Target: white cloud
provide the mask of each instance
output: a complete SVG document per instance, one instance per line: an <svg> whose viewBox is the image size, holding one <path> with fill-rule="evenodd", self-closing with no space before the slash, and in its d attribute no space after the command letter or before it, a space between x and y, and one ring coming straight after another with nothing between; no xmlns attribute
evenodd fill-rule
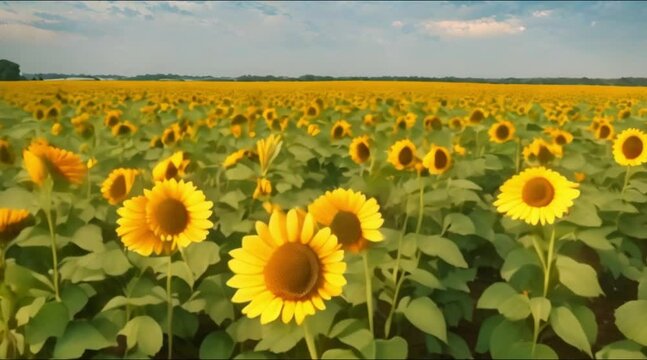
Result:
<svg viewBox="0 0 647 360"><path fill-rule="evenodd" d="M0 41L16 42L23 43L45 43L50 44L54 41L59 41L63 42L68 41L78 41L82 39L82 37L71 34L63 34L49 30L39 28L26 24L16 23L10 24L4 23L0 23Z"/></svg>
<svg viewBox="0 0 647 360"><path fill-rule="evenodd" d="M527 29L516 19L511 19L503 21L498 21L493 18L481 18L473 20L454 20L426 21L421 24L423 31L429 34L434 35L457 37L487 37L505 35L511 35L521 33Z"/></svg>
<svg viewBox="0 0 647 360"><path fill-rule="evenodd" d="M595 21L591 21L590 25L591 27L595 27L597 24L597 22Z"/></svg>
<svg viewBox="0 0 647 360"><path fill-rule="evenodd" d="M391 25L393 28L400 29L404 26L404 24L403 22L399 20L396 20L392 22Z"/></svg>
<svg viewBox="0 0 647 360"><path fill-rule="evenodd" d="M553 12L553 10L537 10L532 13L532 16L536 18L542 18L551 16Z"/></svg>

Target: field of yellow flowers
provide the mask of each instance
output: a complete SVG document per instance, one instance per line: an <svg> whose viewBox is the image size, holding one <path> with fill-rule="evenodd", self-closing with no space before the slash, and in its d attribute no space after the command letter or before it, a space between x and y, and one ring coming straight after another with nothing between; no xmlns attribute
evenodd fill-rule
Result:
<svg viewBox="0 0 647 360"><path fill-rule="evenodd" d="M628 87L503 85L385 82L218 83L214 82L0 82L0 358L346 358L647 358L647 88Z"/></svg>

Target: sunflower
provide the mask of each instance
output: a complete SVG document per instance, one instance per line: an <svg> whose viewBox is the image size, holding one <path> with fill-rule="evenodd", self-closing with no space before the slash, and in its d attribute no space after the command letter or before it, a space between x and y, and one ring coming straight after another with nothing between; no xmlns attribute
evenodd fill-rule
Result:
<svg viewBox="0 0 647 360"><path fill-rule="evenodd" d="M112 110L107 112L104 118L104 123L106 127L112 128L117 125L120 121L122 114L123 113L119 110Z"/></svg>
<svg viewBox="0 0 647 360"><path fill-rule="evenodd" d="M27 220L30 214L28 210L22 209L16 209L0 208L0 240L6 241L13 238L26 226Z"/></svg>
<svg viewBox="0 0 647 360"><path fill-rule="evenodd" d="M618 119L626 119L630 117L631 115L631 109L623 109L618 112Z"/></svg>
<svg viewBox="0 0 647 360"><path fill-rule="evenodd" d="M55 122L52 126L51 129L51 133L53 136L57 136L60 135L63 129L63 127L59 122Z"/></svg>
<svg viewBox="0 0 647 360"><path fill-rule="evenodd" d="M223 167L226 169L234 166L235 165L245 157L247 150L245 149L240 149L228 155L225 159L223 163Z"/></svg>
<svg viewBox="0 0 647 360"><path fill-rule="evenodd" d="M482 122L488 115L487 114L484 110L480 108L475 108L471 113L468 119L470 124L478 124Z"/></svg>
<svg viewBox="0 0 647 360"><path fill-rule="evenodd" d="M465 126L465 122L462 118L456 117L455 117L450 120L449 125L450 128L455 131L459 131L463 130Z"/></svg>
<svg viewBox="0 0 647 360"><path fill-rule="evenodd" d="M615 135L615 131L613 126L610 122L606 121L601 121L597 123L597 127L595 127L595 135L596 139L601 140L609 140L613 139Z"/></svg>
<svg viewBox="0 0 647 360"><path fill-rule="evenodd" d="M43 184L48 175L61 178L68 182L75 184L82 184L87 171L79 156L69 151L53 147L42 142L38 141L31 144L28 149L23 150L23 155L24 165L33 182L40 186Z"/></svg>
<svg viewBox="0 0 647 360"><path fill-rule="evenodd" d="M175 178L176 179L181 178L185 176L185 171L187 167L190 162L186 157L185 153L181 151L178 151L168 158L165 159L158 163L153 170L153 179L156 181L160 181L167 180Z"/></svg>
<svg viewBox="0 0 647 360"><path fill-rule="evenodd" d="M265 175L269 169L270 164L276 157L281 149L282 143L280 136L275 134L273 134L264 139L258 140L256 146L260 165L262 174Z"/></svg>
<svg viewBox="0 0 647 360"><path fill-rule="evenodd" d="M268 179L264 178L258 178L257 181L257 185L255 190L253 194L253 199L257 199L261 197L265 197L271 195L272 191L272 187L271 183Z"/></svg>
<svg viewBox="0 0 647 360"><path fill-rule="evenodd" d="M573 135L567 131L556 128L547 128L549 129L545 129L545 132L549 134L553 139L554 143L564 146L562 145L570 144L573 140Z"/></svg>
<svg viewBox="0 0 647 360"><path fill-rule="evenodd" d="M368 113L363 116L363 124L367 126L373 126L380 120L378 115Z"/></svg>
<svg viewBox="0 0 647 360"><path fill-rule="evenodd" d="M537 138L523 149L523 154L525 159L529 164L540 165L545 165L557 158L561 158L563 155L563 147L555 143L549 143L541 138Z"/></svg>
<svg viewBox="0 0 647 360"><path fill-rule="evenodd" d="M270 123L277 118L277 113L275 109L273 108L268 108L263 111L263 116L268 123L268 128L270 124Z"/></svg>
<svg viewBox="0 0 647 360"><path fill-rule="evenodd" d="M398 170L403 170L411 168L414 164L416 159L416 147L409 139L405 139L399 141L392 145L389 151L388 157L388 161Z"/></svg>
<svg viewBox="0 0 647 360"><path fill-rule="evenodd" d="M45 117L45 111L44 109L39 107L33 113L33 117L37 120L43 120Z"/></svg>
<svg viewBox="0 0 647 360"><path fill-rule="evenodd" d="M135 169L120 168L112 171L102 185L101 192L104 198L112 205L116 205L127 198L132 188L136 177L139 171Z"/></svg>
<svg viewBox="0 0 647 360"><path fill-rule="evenodd" d="M494 203L498 211L514 219L520 219L531 225L542 224L552 224L557 219L562 217L573 204L573 200L579 196L580 192L577 188L580 184L570 181L557 172L541 167L527 169L507 180L500 188L501 192Z"/></svg>
<svg viewBox="0 0 647 360"><path fill-rule="evenodd" d="M337 140L338 140L346 136L351 136L351 124L349 123L345 120L338 120L333 126L330 134L332 139Z"/></svg>
<svg viewBox="0 0 647 360"><path fill-rule="evenodd" d="M315 136L320 133L320 129L318 125L314 124L309 124L307 128L307 131L309 135L314 137Z"/></svg>
<svg viewBox="0 0 647 360"><path fill-rule="evenodd" d="M371 152L370 153L369 139L367 135L354 138L351 143L349 149L349 153L353 161L358 164L362 164L366 162L370 158Z"/></svg>
<svg viewBox="0 0 647 360"><path fill-rule="evenodd" d="M111 132L113 136L118 136L134 134L137 130L137 128L134 124L129 121L123 121L112 127Z"/></svg>
<svg viewBox="0 0 647 360"><path fill-rule="evenodd" d="M380 229L384 221L379 211L380 207L374 197L367 200L364 194L340 188L333 191L328 191L313 202L308 209L316 221L321 225L330 227L333 234L337 236L339 243L347 250L358 252L366 248L369 242L378 242L384 239Z"/></svg>
<svg viewBox="0 0 647 360"><path fill-rule="evenodd" d="M435 174L437 175L445 173L451 166L451 156L449 151L447 148L440 146L432 145L430 150L428 154L424 157L423 162L424 167L428 169L430 174Z"/></svg>
<svg viewBox="0 0 647 360"><path fill-rule="evenodd" d="M618 135L613 144L613 153L615 161L622 166L638 166L647 162L647 134L644 132L635 128L631 128L625 130Z"/></svg>
<svg viewBox="0 0 647 360"><path fill-rule="evenodd" d="M515 131L515 127L511 122L507 121L499 121L492 125L489 130L488 133L491 141L499 144L504 143L513 139Z"/></svg>
<svg viewBox="0 0 647 360"><path fill-rule="evenodd" d="M314 315L316 310L325 310L324 301L341 294L346 281L343 275L347 267L343 261L344 253L339 247L336 236L332 234L330 228L317 229L312 215L292 209L286 214L276 210L272 215L268 224L258 221L256 225L257 235L248 235L243 238L242 247L229 252L232 257L228 264L234 275L226 284L237 290L231 301L235 303L249 303L241 312L251 318L260 317L261 324L267 324L279 318L287 324L294 318L297 324L301 324L307 315Z"/></svg>
<svg viewBox="0 0 647 360"><path fill-rule="evenodd" d="M180 139L181 135L179 125L176 123L165 129L162 135L162 143L167 146L171 145L178 141Z"/></svg>
<svg viewBox="0 0 647 360"><path fill-rule="evenodd" d="M442 129L443 125L442 120L437 116L431 116L431 115L424 118L424 124L425 130L430 131L438 131Z"/></svg>
<svg viewBox="0 0 647 360"><path fill-rule="evenodd" d="M11 165L14 163L15 159L15 155L12 149L11 145L8 141L0 139L0 163L3 164L7 165Z"/></svg>
<svg viewBox="0 0 647 360"><path fill-rule="evenodd" d="M213 223L208 220L212 213L213 202L206 200L204 193L196 188L191 182L178 181L173 179L159 182L150 190L144 190L145 195L135 197L125 201L123 205L117 212L120 217L116 222L119 226L116 230L126 248L147 257L152 253L158 254L169 254L178 247L185 247L194 242L201 242L206 238L209 229L213 227Z"/></svg>
<svg viewBox="0 0 647 360"><path fill-rule="evenodd" d="M163 148L164 145L160 136L155 136L150 140L149 144L149 148Z"/></svg>

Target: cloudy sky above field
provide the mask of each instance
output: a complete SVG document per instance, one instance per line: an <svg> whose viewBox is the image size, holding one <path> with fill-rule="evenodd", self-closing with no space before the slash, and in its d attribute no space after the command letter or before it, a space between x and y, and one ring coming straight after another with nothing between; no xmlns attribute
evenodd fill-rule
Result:
<svg viewBox="0 0 647 360"><path fill-rule="evenodd" d="M236 76L246 74L297 75L312 74L339 76L358 75L368 76L393 75L502 77L566 76L611 77L647 75L647 3L633 2L323 2L24 2L0 1L0 57L20 63L22 72L31 73L46 72L132 75L150 73L171 73L191 75Z"/></svg>

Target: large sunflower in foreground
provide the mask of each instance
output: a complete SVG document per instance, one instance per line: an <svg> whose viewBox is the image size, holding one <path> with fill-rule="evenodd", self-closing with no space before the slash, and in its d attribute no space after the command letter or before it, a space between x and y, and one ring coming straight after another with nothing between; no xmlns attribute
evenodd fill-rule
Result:
<svg viewBox="0 0 647 360"><path fill-rule="evenodd" d="M380 229L384 221L379 211L380 207L374 197L367 200L365 194L348 189L339 189L328 191L313 202L309 207L309 211L319 224L330 227L332 231L337 237L341 245L347 250L358 252L365 248L369 242L378 242L384 239Z"/></svg>
<svg viewBox="0 0 647 360"><path fill-rule="evenodd" d="M119 215L117 233L126 247L130 250L146 256L154 252L158 254L167 254L179 247L185 247L194 242L199 242L205 240L209 229L213 227L213 223L208 220L212 213L213 202L206 200L204 193L196 188L191 182L178 181L172 179L157 183L151 190L144 190L145 195L126 200L121 208L117 211Z"/></svg>
<svg viewBox="0 0 647 360"><path fill-rule="evenodd" d="M0 241L12 239L14 237L23 229L30 214L28 210L20 209L16 209L0 208Z"/></svg>
<svg viewBox="0 0 647 360"><path fill-rule="evenodd" d="M346 281L343 275L347 267L343 261L344 253L339 247L336 236L332 234L330 228L317 229L315 222L311 214L306 214L296 209L292 209L286 214L276 210L272 215L268 224L256 222L256 235L245 236L242 241L242 247L231 251L232 259L228 264L234 275L226 284L237 289L231 301L235 303L249 303L241 312L251 318L260 317L261 324L266 324L280 318L286 325L294 318L297 324L301 324L307 315L313 315L316 310L325 310L324 301L341 294Z"/></svg>
<svg viewBox="0 0 647 360"><path fill-rule="evenodd" d="M578 184L570 181L557 172L541 167L527 169L506 181L500 188L501 192L494 203L498 211L505 214L513 219L520 219L531 225L542 224L552 224L557 219L561 218L573 204L573 200L579 197L580 192L577 188Z"/></svg>
<svg viewBox="0 0 647 360"><path fill-rule="evenodd" d="M119 168L112 171L104 182L102 183L101 192L104 198L112 205L116 205L127 198L131 190L139 170L133 169Z"/></svg>
<svg viewBox="0 0 647 360"><path fill-rule="evenodd" d="M646 162L647 162L647 134L640 130L634 128L630 128L620 133L614 141L613 146L613 153L615 161L622 166L638 166Z"/></svg>
<svg viewBox="0 0 647 360"><path fill-rule="evenodd" d="M408 169L414 166L416 162L416 147L409 139L405 139L399 141L392 145L389 151L388 156L388 161L398 170L403 170Z"/></svg>
<svg viewBox="0 0 647 360"><path fill-rule="evenodd" d="M23 150L24 165L33 182L40 186L43 184L48 175L55 177L60 177L73 184L81 184L87 172L87 169L81 160L79 156L71 152L48 145L42 142L35 142L30 145L28 149Z"/></svg>

